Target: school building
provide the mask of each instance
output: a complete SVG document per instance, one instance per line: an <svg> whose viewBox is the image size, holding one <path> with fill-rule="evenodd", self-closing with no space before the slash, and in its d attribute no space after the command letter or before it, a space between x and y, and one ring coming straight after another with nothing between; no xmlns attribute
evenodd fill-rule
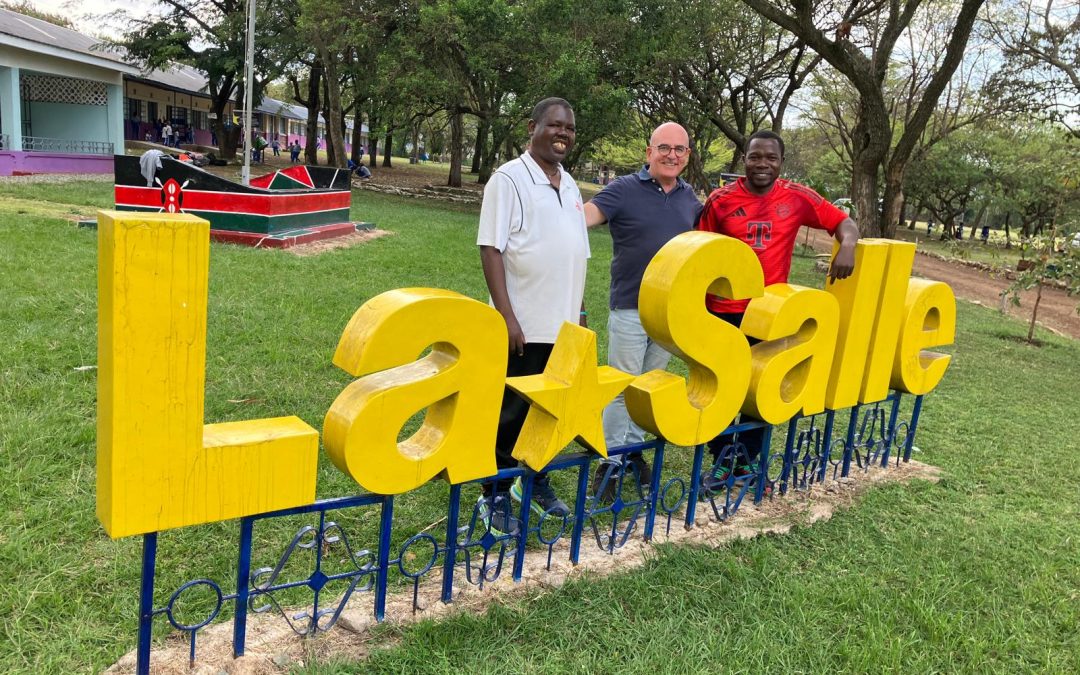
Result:
<svg viewBox="0 0 1080 675"><path fill-rule="evenodd" d="M124 152L123 77L138 74L138 69L124 62L119 55L96 47L99 41L71 30L0 8L0 175L61 172L78 173L112 172L113 152Z"/></svg>
<svg viewBox="0 0 1080 675"><path fill-rule="evenodd" d="M121 55L102 49L98 40L75 31L5 9L0 9L0 176L27 173L112 173L114 154L124 154L124 140L163 142L162 130L167 122L179 139L179 145L217 146L207 80L202 72L184 65L146 72L125 62ZM277 137L283 151L292 140L306 145L308 109L266 97L253 110L252 128L270 143ZM227 104L225 124L243 124L237 105ZM318 130L321 147L326 147L326 126L320 115ZM352 122L347 123L347 150L351 152ZM367 125L363 127L363 143L367 142Z"/></svg>

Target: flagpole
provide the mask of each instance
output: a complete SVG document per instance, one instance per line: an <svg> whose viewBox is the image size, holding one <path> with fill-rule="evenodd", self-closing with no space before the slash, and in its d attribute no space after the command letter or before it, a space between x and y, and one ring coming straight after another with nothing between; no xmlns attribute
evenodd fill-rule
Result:
<svg viewBox="0 0 1080 675"><path fill-rule="evenodd" d="M248 13L247 20L245 78L244 125L244 160L241 177L242 184L246 186L250 185L250 172L252 131L252 114L254 54L255 20L255 0L248 0L247 5Z"/></svg>

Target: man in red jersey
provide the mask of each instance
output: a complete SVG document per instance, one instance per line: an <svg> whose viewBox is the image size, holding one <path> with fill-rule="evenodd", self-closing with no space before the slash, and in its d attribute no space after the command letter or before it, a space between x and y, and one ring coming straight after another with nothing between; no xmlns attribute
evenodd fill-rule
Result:
<svg viewBox="0 0 1080 675"><path fill-rule="evenodd" d="M795 243L800 227L806 226L827 231L839 241L840 247L828 274L834 279L844 279L853 272L855 245L859 237L858 227L848 215L806 186L779 178L784 156L783 138L771 131L763 130L752 134L746 146L746 176L714 191L705 203L698 225L699 230L727 235L747 243L759 258L764 274L764 285L787 282ZM716 491L730 484L742 485L760 473L756 461L764 442L765 428L758 428L731 435L721 435L708 444L714 459L712 471L704 483L707 490ZM706 301L709 312L736 326L740 325L749 300L729 300L708 294ZM757 340L748 338L753 345Z"/></svg>

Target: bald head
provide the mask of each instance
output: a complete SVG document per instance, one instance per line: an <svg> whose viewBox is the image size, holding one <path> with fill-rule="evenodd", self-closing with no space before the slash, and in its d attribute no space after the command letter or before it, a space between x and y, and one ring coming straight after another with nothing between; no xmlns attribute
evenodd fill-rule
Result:
<svg viewBox="0 0 1080 675"><path fill-rule="evenodd" d="M677 123L673 122L666 122L655 128L650 138L650 145L655 145L664 144L689 146L689 141L688 134L684 127Z"/></svg>
<svg viewBox="0 0 1080 675"><path fill-rule="evenodd" d="M670 191L676 184L679 175L685 167L689 159L690 151L690 144L687 131L679 124L672 122L667 122L657 127L652 133L646 155L649 173L666 191Z"/></svg>

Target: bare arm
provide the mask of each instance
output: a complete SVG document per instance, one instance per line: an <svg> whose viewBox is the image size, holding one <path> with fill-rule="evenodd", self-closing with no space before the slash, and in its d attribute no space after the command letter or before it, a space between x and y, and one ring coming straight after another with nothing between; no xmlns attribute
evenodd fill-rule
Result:
<svg viewBox="0 0 1080 675"><path fill-rule="evenodd" d="M586 223L587 227L591 228L598 226L607 222L607 218L599 208L590 201L585 204L584 208Z"/></svg>
<svg viewBox="0 0 1080 675"><path fill-rule="evenodd" d="M836 229L834 236L841 246L832 262L829 274L830 280L844 279L851 275L855 266L855 245L859 238L859 228L850 217L844 219Z"/></svg>
<svg viewBox="0 0 1080 675"><path fill-rule="evenodd" d="M486 282L494 305L503 317L508 330L510 352L522 355L526 341L522 330L515 315L509 299L505 281L505 271L501 252L496 247L481 245L480 250L482 266Z"/></svg>

